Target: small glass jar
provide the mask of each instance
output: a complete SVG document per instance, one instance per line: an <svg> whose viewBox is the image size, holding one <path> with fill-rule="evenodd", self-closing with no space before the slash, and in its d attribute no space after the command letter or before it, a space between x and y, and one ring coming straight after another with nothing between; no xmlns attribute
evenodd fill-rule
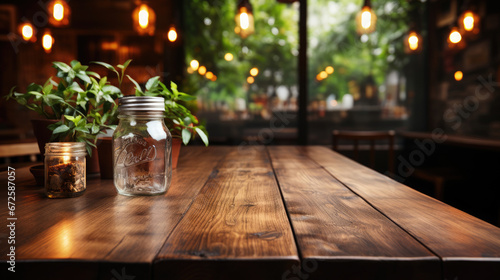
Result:
<svg viewBox="0 0 500 280"><path fill-rule="evenodd" d="M113 135L114 184L119 194L132 196L137 195L157 195L165 193L170 186L172 169L171 151L172 147L172 137L164 122L165 101L163 97L131 96L119 98L119 123Z"/></svg>
<svg viewBox="0 0 500 280"><path fill-rule="evenodd" d="M45 146L45 157L44 161L45 171L45 193L48 198L57 198L74 197L82 195L86 189L86 154L85 143L79 142L57 142L53 143L47 143Z"/></svg>

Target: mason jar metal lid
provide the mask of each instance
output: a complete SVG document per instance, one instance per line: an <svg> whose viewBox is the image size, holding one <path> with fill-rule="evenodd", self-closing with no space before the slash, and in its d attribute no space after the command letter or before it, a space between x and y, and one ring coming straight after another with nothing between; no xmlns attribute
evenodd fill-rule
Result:
<svg viewBox="0 0 500 280"><path fill-rule="evenodd" d="M165 111L165 107L164 103L165 101L163 97L139 96L125 96L118 99L119 105L118 110L121 111Z"/></svg>
<svg viewBox="0 0 500 280"><path fill-rule="evenodd" d="M68 154L79 155L85 155L86 153L86 146L84 142L50 142L45 144L45 155L53 154L70 155Z"/></svg>

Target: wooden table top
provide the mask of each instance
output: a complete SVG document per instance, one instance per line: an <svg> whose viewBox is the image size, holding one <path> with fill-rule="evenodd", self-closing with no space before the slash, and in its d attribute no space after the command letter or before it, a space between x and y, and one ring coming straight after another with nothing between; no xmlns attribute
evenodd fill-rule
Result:
<svg viewBox="0 0 500 280"><path fill-rule="evenodd" d="M173 173L173 183L165 195L152 197L129 197L118 195L111 180L101 180L97 177L87 178L87 192L81 197L65 199L47 199L26 168L15 170L15 214L9 215L6 187L0 196L0 214L4 224L0 227L1 265L3 279L304 279L500 279L500 229L399 183L323 147L313 146L305 147L291 146L201 147L182 147L178 168ZM15 246L15 273L8 271L10 247ZM14 245L7 244L13 233L6 225L15 221ZM5 171L0 176L1 183L7 187L7 175Z"/></svg>

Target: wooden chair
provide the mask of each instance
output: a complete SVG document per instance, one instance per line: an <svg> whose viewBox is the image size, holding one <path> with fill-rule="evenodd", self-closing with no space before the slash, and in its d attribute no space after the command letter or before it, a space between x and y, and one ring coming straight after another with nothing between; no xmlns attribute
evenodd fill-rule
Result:
<svg viewBox="0 0 500 280"><path fill-rule="evenodd" d="M394 143L395 133L393 130L385 131L347 131L335 130L332 132L333 144L333 150L338 151L338 144L339 140L343 139L352 141L354 146L354 160L359 161L359 142L370 142L370 168L375 169L375 142L381 140L387 140L389 145L388 154L388 170L394 174Z"/></svg>

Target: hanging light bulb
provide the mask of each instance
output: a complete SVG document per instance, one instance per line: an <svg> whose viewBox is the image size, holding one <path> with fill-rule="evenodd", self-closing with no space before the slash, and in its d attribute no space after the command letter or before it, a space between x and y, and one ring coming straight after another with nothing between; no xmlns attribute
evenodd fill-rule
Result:
<svg viewBox="0 0 500 280"><path fill-rule="evenodd" d="M372 33L375 29L377 17L373 11L371 7L371 1L369 0L365 0L362 8L360 12L357 14L356 19L357 33L360 34L365 34Z"/></svg>
<svg viewBox="0 0 500 280"><path fill-rule="evenodd" d="M167 37L170 42L174 42L176 41L178 37L177 32L175 26L171 26L167 34Z"/></svg>
<svg viewBox="0 0 500 280"><path fill-rule="evenodd" d="M58 27L65 26L69 25L69 19L71 11L69 6L66 1L62 0L53 0L48 3L47 8L50 17L49 18L49 23L53 25Z"/></svg>
<svg viewBox="0 0 500 280"><path fill-rule="evenodd" d="M422 37L415 31L411 30L405 37L404 43L405 47L405 52L408 53L415 53L421 51L422 47Z"/></svg>
<svg viewBox="0 0 500 280"><path fill-rule="evenodd" d="M199 66L199 62L196 60L192 60L190 63L190 67L194 70L196 70L194 71L198 70Z"/></svg>
<svg viewBox="0 0 500 280"><path fill-rule="evenodd" d="M451 43L455 44L459 43L462 39L461 33L460 33L456 27L453 27L450 32L449 36L448 37L448 41Z"/></svg>
<svg viewBox="0 0 500 280"><path fill-rule="evenodd" d="M465 42L463 39L462 35L457 27L452 27L449 34L447 38L448 46L451 49L462 49L464 46L465 48Z"/></svg>
<svg viewBox="0 0 500 280"><path fill-rule="evenodd" d="M25 22L19 26L19 32L24 40L27 41L35 42L36 40L35 32L36 33L35 29L31 23L27 22Z"/></svg>
<svg viewBox="0 0 500 280"><path fill-rule="evenodd" d="M468 10L461 14L461 15L458 20L460 32L463 34L467 35L472 34L478 34L479 32L479 16L475 13L470 10Z"/></svg>
<svg viewBox="0 0 500 280"><path fill-rule="evenodd" d="M254 23L253 10L249 0L240 0L237 7L237 12L235 18L236 25L235 29L235 33L239 35L243 38L247 37L255 31L254 27Z"/></svg>
<svg viewBox="0 0 500 280"><path fill-rule="evenodd" d="M46 31L43 36L42 39L42 45L46 53L50 53L52 49L52 47L54 43L54 39L51 34L50 31Z"/></svg>
<svg viewBox="0 0 500 280"><path fill-rule="evenodd" d="M141 35L150 35L150 36L154 35L155 30L155 26L156 16L154 11L148 5L144 4L140 4L133 12L132 16L134 24L134 29Z"/></svg>

